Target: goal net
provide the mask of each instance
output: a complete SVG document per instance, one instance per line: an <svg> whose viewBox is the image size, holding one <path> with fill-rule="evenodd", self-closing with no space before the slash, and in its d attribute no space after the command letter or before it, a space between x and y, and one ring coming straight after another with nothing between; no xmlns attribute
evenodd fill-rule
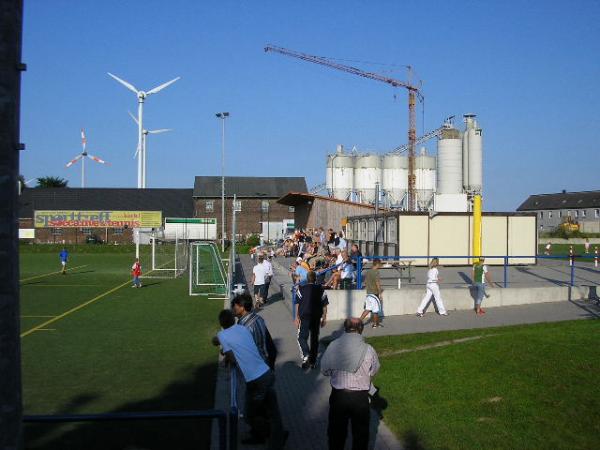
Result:
<svg viewBox="0 0 600 450"><path fill-rule="evenodd" d="M141 278L174 278L182 275L188 269L188 240L177 237L169 239L162 237L160 233L155 232L148 235L146 240L147 244L140 246L140 257L145 271Z"/></svg>
<svg viewBox="0 0 600 450"><path fill-rule="evenodd" d="M189 247L189 272L190 276L189 281L189 295L203 295L210 294L227 295L228 291L228 276L217 246L211 242L201 242L192 242Z"/></svg>

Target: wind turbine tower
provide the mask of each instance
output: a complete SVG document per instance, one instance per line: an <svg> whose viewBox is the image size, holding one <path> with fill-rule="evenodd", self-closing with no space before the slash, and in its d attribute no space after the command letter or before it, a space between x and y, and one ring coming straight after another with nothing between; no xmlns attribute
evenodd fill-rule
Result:
<svg viewBox="0 0 600 450"><path fill-rule="evenodd" d="M158 134L166 132L172 131L172 129L160 129L152 130L142 129L142 144L141 148L144 155L146 155L147 147L147 138L148 134ZM135 123L139 125L138 119L130 112L128 111L129 114ZM138 156L140 149L139 145L135 153L134 158ZM144 156L144 167L145 165L146 159ZM144 180L145 178L145 169L144 171Z"/></svg>
<svg viewBox="0 0 600 450"><path fill-rule="evenodd" d="M152 89L146 92L139 90L130 83L110 73L107 74L128 89L135 93L138 99L138 116L137 120L138 128L138 144L137 148L138 166L138 173L137 188L146 188L146 156L143 144L144 139L143 118L143 107L145 100L149 95L157 93L168 86L180 79L180 77L175 78Z"/></svg>

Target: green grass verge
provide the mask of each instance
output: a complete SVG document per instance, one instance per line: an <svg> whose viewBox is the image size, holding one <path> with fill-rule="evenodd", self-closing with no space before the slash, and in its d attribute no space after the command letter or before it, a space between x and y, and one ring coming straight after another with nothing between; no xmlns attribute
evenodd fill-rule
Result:
<svg viewBox="0 0 600 450"><path fill-rule="evenodd" d="M381 353L382 368L375 381L389 405L383 413L385 422L402 441L406 449L583 449L600 448L600 423L597 418L600 407L600 390L598 380L600 369L600 320L588 320L558 323L373 338L368 341ZM415 350L416 346L480 335L480 339L434 348ZM390 353L402 349L412 349L416 351L394 355Z"/></svg>
<svg viewBox="0 0 600 450"><path fill-rule="evenodd" d="M583 244L574 244L573 247L575 255L586 256L586 258L577 257L574 259L589 262L593 262L594 250L594 246L597 244L590 244L590 253L586 255L585 252L585 248ZM552 244L552 256L565 256L565 259L568 259L569 250L570 244ZM545 244L539 244L538 247L538 254L544 255L545 249ZM600 245L598 245L598 246L600 250Z"/></svg>
<svg viewBox="0 0 600 450"><path fill-rule="evenodd" d="M56 254L21 254L21 332L25 333L51 319L47 317L60 315L122 284L126 285L21 339L24 414L86 413L207 409L213 408L216 374L217 352L209 341L218 329L217 316L223 305L223 301L211 301L204 297L189 297L187 276L176 279L146 279L142 289L130 289L129 272L133 257L125 254L93 254L75 253L71 255L70 267L84 266L64 276L57 274L40 276L60 270ZM25 447L33 449L115 449L128 448L167 449L208 448L210 436L210 423L200 421L158 421L160 422L84 423L60 426L54 425L27 425L25 432Z"/></svg>

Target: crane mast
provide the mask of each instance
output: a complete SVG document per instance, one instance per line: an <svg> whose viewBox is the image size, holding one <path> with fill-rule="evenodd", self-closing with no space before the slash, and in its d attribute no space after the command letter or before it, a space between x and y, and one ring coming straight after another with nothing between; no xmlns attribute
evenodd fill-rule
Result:
<svg viewBox="0 0 600 450"><path fill-rule="evenodd" d="M423 97L418 87L406 82L398 80L375 73L371 72L367 72L357 68L337 63L326 58L307 54L275 46L266 46L264 50L281 54L346 72L351 74L386 83L394 87L402 87L408 90L408 102L409 112L408 117L409 121L408 128L408 197L408 210L412 211L416 210L416 192L415 188L416 184L415 167L416 145L416 98L422 99Z"/></svg>

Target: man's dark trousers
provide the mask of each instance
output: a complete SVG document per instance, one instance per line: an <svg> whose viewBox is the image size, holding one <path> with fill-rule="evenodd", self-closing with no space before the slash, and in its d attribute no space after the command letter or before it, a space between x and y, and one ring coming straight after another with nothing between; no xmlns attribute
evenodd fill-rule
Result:
<svg viewBox="0 0 600 450"><path fill-rule="evenodd" d="M329 450L344 450L347 434L348 422L351 421L352 437L352 450L367 450L369 438L370 411L369 406L368 391L353 391L332 389L329 401L330 406L329 413L328 435L329 445Z"/></svg>
<svg viewBox="0 0 600 450"><path fill-rule="evenodd" d="M308 362L315 365L318 354L320 325L321 318L319 316L315 319L310 317L300 318L300 326L298 334L298 341L304 357L308 356ZM309 348L308 341L310 335L310 346Z"/></svg>

